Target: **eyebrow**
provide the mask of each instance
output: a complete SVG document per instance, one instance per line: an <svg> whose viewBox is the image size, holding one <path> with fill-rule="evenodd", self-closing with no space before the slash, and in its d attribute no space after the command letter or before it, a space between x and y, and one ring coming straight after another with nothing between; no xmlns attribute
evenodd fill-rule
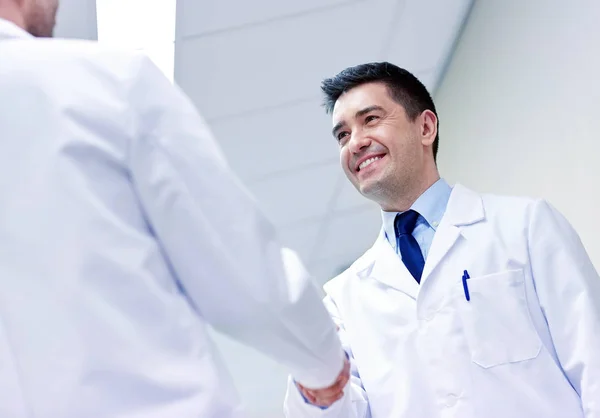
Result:
<svg viewBox="0 0 600 418"><path fill-rule="evenodd" d="M358 118L376 110L380 111L385 110L380 106L376 105L372 105L367 107L360 110L355 113L355 118ZM332 135L335 136L336 132L346 124L344 121L341 121L335 125L332 130Z"/></svg>

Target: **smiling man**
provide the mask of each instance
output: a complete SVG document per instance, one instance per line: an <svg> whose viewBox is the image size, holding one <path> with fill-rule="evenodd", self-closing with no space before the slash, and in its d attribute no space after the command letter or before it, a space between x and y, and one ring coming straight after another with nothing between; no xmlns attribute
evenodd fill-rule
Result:
<svg viewBox="0 0 600 418"><path fill-rule="evenodd" d="M423 84L409 72L386 62L354 66L323 82L327 110L333 118L333 136L339 144L341 167L358 192L381 205L382 229L374 245L340 275L325 285L325 304L339 327L340 337L352 364L352 378L342 398L328 408L320 407L313 393L290 378L284 409L288 418L332 417L347 418L505 418L600 418L600 280L574 229L557 210L543 200L478 194L460 185L450 186L438 173L436 159L439 139L437 109Z"/></svg>

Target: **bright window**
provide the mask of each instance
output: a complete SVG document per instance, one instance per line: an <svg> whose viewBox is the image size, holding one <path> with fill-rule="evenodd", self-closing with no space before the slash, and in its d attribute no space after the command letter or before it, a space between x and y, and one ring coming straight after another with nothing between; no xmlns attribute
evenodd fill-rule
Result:
<svg viewBox="0 0 600 418"><path fill-rule="evenodd" d="M105 44L110 44L122 48L130 48L134 50L140 50L149 56L172 82L174 77L174 50L176 11L176 0L96 0L98 32L98 41Z"/></svg>

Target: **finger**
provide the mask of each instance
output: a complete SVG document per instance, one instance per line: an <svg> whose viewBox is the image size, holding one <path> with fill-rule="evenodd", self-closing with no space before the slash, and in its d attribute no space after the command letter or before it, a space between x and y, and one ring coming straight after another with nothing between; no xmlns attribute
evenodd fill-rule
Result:
<svg viewBox="0 0 600 418"><path fill-rule="evenodd" d="M334 396L326 397L318 397L316 398L316 402L319 406L323 406L328 407L332 405L343 397L344 393L340 392Z"/></svg>
<svg viewBox="0 0 600 418"><path fill-rule="evenodd" d="M334 383L334 384L327 388L321 389L325 393L337 392L343 390L350 378L350 363L346 362L340 374Z"/></svg>
<svg viewBox="0 0 600 418"><path fill-rule="evenodd" d="M349 374L341 377L338 381L331 386L327 388L321 389L305 389L313 395L318 398L330 398L336 396L343 391L347 384L349 380Z"/></svg>
<svg viewBox="0 0 600 418"><path fill-rule="evenodd" d="M340 393L343 390L344 386L339 385L335 385L325 389L313 390L308 389L309 392L314 396L321 399L322 398L326 398L333 397Z"/></svg>
<svg viewBox="0 0 600 418"><path fill-rule="evenodd" d="M310 392L310 394L311 398L315 398L318 402L323 403L332 403L343 396L344 392L343 389L338 390L340 391L330 392L324 393L320 391L314 392Z"/></svg>
<svg viewBox="0 0 600 418"><path fill-rule="evenodd" d="M329 388L323 389L322 388L323 393L328 394L343 391L343 390L347 384L350 378L350 374L348 373L342 373L335 383L331 386Z"/></svg>
<svg viewBox="0 0 600 418"><path fill-rule="evenodd" d="M326 390L314 390L306 389L307 393L309 393L313 396L317 397L318 398L326 398L333 397L340 393L344 391L344 386L340 386L339 388L329 388Z"/></svg>
<svg viewBox="0 0 600 418"><path fill-rule="evenodd" d="M316 404L317 403L317 399L315 395L305 389L301 389L301 392L304 397L308 402L312 404Z"/></svg>
<svg viewBox="0 0 600 418"><path fill-rule="evenodd" d="M342 392L349 383L349 378L346 378L340 385L340 389Z"/></svg>
<svg viewBox="0 0 600 418"><path fill-rule="evenodd" d="M344 367L342 371L339 376L337 384L342 387L346 387L345 386L348 382L350 378L350 365L349 361L345 361Z"/></svg>

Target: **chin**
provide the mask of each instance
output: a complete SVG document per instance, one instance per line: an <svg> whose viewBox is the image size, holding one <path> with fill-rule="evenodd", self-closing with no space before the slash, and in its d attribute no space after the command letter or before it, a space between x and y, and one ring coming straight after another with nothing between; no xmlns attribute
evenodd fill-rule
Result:
<svg viewBox="0 0 600 418"><path fill-rule="evenodd" d="M363 195L368 198L372 198L370 196L377 195L377 191L380 190L379 184L377 182L369 181L358 185L357 190Z"/></svg>
<svg viewBox="0 0 600 418"><path fill-rule="evenodd" d="M392 190L396 189L394 185L390 183L388 179L386 177L382 178L372 178L357 185L356 186L357 190L364 196L368 199L375 202L379 204L384 201L388 200L390 193L395 194Z"/></svg>

